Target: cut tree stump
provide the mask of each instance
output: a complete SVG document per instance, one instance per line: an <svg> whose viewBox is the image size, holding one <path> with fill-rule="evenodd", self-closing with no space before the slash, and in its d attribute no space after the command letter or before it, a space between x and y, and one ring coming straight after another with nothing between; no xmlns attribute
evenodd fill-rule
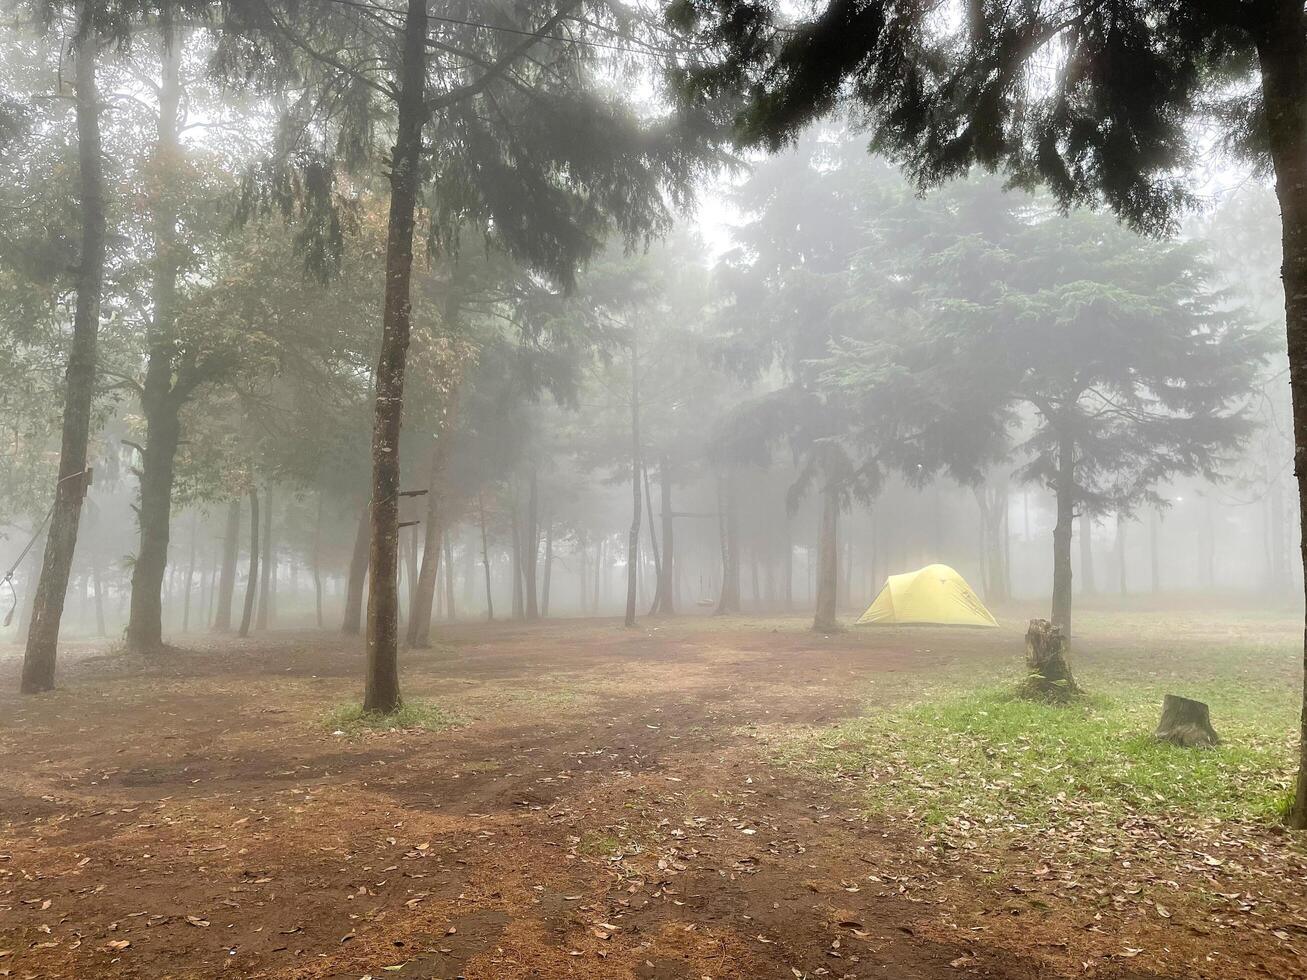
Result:
<svg viewBox="0 0 1307 980"><path fill-rule="evenodd" d="M1017 693L1023 698L1054 703L1068 703L1083 693L1074 680L1069 663L1069 648L1067 639L1060 628L1043 619L1032 619L1029 624L1026 636L1026 661L1028 675Z"/></svg>
<svg viewBox="0 0 1307 980"><path fill-rule="evenodd" d="M1220 744L1220 738L1211 725L1209 707L1206 703L1167 693L1163 699L1162 714L1155 735L1156 739L1187 748L1208 748Z"/></svg>

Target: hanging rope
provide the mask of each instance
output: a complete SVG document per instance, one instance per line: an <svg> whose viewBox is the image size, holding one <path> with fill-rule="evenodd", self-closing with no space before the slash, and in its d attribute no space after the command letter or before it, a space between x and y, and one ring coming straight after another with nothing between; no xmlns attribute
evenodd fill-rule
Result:
<svg viewBox="0 0 1307 980"><path fill-rule="evenodd" d="M7 613L0 628L6 628L11 625L18 606L18 596L12 580L14 574L35 544L44 528L51 518L57 505L59 487L68 480L81 477L89 477L92 468L88 468L83 471L66 476L57 482L55 499L45 516L34 529L30 539L3 577L3 584L8 586L11 596L11 608Z"/></svg>

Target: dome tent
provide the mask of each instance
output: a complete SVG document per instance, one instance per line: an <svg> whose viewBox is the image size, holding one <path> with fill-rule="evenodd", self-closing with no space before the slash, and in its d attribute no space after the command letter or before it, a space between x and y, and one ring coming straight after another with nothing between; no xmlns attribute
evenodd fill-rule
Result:
<svg viewBox="0 0 1307 980"><path fill-rule="evenodd" d="M947 565L932 564L915 571L889 576L885 585L875 600L857 621L857 625L935 624L976 626L995 628L999 624L959 573Z"/></svg>

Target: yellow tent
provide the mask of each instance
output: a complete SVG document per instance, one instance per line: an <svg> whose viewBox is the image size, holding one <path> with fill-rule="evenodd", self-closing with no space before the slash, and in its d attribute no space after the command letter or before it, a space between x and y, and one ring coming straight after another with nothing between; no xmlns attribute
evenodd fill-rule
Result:
<svg viewBox="0 0 1307 980"><path fill-rule="evenodd" d="M916 571L889 576L880 594L856 623L860 624L928 624L997 627L998 623L958 572L946 565L932 564Z"/></svg>

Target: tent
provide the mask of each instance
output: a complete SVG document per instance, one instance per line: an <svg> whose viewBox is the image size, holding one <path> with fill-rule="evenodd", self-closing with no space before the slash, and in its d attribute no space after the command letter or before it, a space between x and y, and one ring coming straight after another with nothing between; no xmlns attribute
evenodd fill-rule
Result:
<svg viewBox="0 0 1307 980"><path fill-rule="evenodd" d="M946 564L932 564L915 571L889 576L881 592L856 624L928 624L997 627L998 623L960 574Z"/></svg>

